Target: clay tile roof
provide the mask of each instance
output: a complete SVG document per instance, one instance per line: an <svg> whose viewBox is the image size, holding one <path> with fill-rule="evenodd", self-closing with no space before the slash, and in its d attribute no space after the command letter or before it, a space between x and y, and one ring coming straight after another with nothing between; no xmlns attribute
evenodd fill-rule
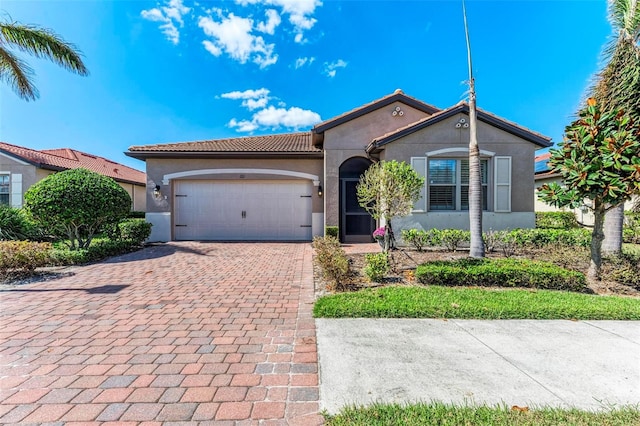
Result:
<svg viewBox="0 0 640 426"><path fill-rule="evenodd" d="M79 151L67 148L47 150L36 150L6 143L0 141L0 151L10 156L34 165L40 168L57 171L80 168L84 168L109 177L122 182L146 185L146 174L140 171L104 158Z"/></svg>
<svg viewBox="0 0 640 426"><path fill-rule="evenodd" d="M320 153L323 151L312 146L312 136L311 132L300 132L294 133L244 137L210 140L150 145L138 146L130 146L128 155L140 152L165 153L169 152L182 153Z"/></svg>

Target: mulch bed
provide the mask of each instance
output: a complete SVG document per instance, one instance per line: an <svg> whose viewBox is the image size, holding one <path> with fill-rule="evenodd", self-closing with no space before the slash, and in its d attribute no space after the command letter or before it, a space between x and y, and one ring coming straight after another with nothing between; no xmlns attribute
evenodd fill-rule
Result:
<svg viewBox="0 0 640 426"><path fill-rule="evenodd" d="M372 288L391 285L421 285L415 281L414 272L417 266L425 262L441 260L452 260L468 257L468 250L459 250L454 252L439 250L426 250L419 252L412 248L405 247L390 251L391 257L392 271L379 283L369 281L362 271L365 265L365 253L381 252L378 244L355 244L343 246L350 261L352 275L345 284L346 291L354 291L365 288ZM554 248L554 251L540 250L519 254L515 257L522 257L553 262L565 268L579 271L585 273L589 266L589 255L587 251L571 249L559 250ZM588 284L589 289L595 294L628 296L640 298L640 289L610 280L606 280L606 276L612 267L605 264L603 268L604 280ZM320 269L314 264L314 274L316 295L320 296L333 292L331 286L322 278ZM501 253L493 252L485 255L489 258L500 258L505 256Z"/></svg>

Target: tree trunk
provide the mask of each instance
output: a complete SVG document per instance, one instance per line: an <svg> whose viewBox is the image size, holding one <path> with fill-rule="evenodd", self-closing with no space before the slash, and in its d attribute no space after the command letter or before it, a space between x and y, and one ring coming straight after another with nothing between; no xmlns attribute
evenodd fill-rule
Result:
<svg viewBox="0 0 640 426"><path fill-rule="evenodd" d="M604 207L600 201L594 201L594 227L592 233L592 237L590 249L591 257L589 269L586 277L591 281L599 281L601 277L602 253L602 243L604 239L603 225L605 213Z"/></svg>
<svg viewBox="0 0 640 426"><path fill-rule="evenodd" d="M473 258L481 258L485 257L485 248L482 236L482 195L481 172L479 148L477 138L477 121L476 100L475 83L473 75L470 42L467 23L465 3L462 1L465 31L467 46L469 81L469 187L468 191L469 205L470 237L470 256Z"/></svg>
<svg viewBox="0 0 640 426"><path fill-rule="evenodd" d="M619 254L622 250L623 229L624 219L624 204L620 204L620 205L608 211L605 216L603 228L604 230L604 239L602 245L602 253L606 255L611 254Z"/></svg>

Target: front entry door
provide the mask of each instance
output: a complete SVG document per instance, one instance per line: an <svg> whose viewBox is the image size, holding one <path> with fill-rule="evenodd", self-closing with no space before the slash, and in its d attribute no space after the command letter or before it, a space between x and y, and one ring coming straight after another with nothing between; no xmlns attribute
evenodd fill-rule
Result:
<svg viewBox="0 0 640 426"><path fill-rule="evenodd" d="M375 221L366 210L359 205L357 197L356 189L359 179L355 178L340 178L341 192L341 223L339 228L341 231L341 238L344 243L373 242L372 234L375 229Z"/></svg>

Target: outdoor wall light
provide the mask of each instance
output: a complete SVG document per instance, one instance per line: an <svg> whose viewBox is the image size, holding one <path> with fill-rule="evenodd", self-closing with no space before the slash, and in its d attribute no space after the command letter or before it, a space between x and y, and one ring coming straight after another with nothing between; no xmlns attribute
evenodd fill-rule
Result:
<svg viewBox="0 0 640 426"><path fill-rule="evenodd" d="M156 185L153 191L153 194L154 198L159 199L161 195L160 189L161 189L160 185Z"/></svg>
<svg viewBox="0 0 640 426"><path fill-rule="evenodd" d="M322 185L319 185L318 188L318 196L321 197L322 197L323 193L323 189Z"/></svg>

